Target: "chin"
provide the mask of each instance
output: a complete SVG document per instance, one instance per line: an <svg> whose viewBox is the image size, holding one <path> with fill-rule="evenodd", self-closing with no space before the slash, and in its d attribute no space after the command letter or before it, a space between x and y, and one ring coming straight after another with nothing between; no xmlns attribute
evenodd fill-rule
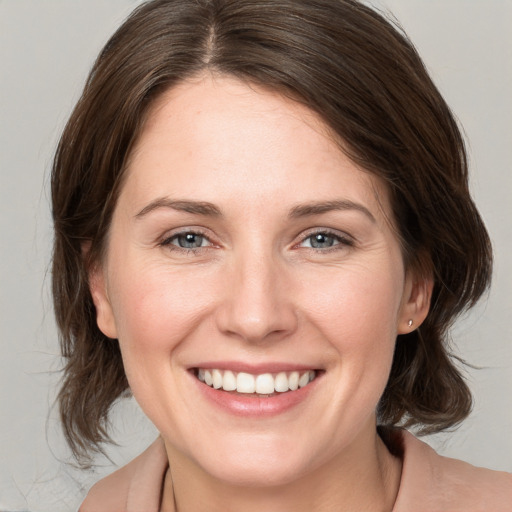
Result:
<svg viewBox="0 0 512 512"><path fill-rule="evenodd" d="M270 440L263 435L254 434L248 437L239 439L226 446L216 445L222 449L203 451L201 455L208 454L207 458L201 457L196 458L196 462L206 473L219 480L231 485L246 487L262 487L281 486L297 480L312 470L313 465L310 457L307 453L297 450L297 443L293 443L278 436Z"/></svg>

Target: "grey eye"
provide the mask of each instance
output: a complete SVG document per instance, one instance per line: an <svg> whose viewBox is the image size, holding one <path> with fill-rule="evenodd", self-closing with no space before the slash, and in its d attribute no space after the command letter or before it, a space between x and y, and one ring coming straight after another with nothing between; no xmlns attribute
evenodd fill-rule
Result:
<svg viewBox="0 0 512 512"><path fill-rule="evenodd" d="M199 234L195 233L183 233L185 234L180 234L175 237L173 241L174 245L178 245L180 247L189 249L194 248L198 248L206 245L206 241L205 237Z"/></svg>
<svg viewBox="0 0 512 512"><path fill-rule="evenodd" d="M327 233L317 233L306 238L308 239L311 247L319 249L332 247L332 246L336 245L338 236L331 235Z"/></svg>

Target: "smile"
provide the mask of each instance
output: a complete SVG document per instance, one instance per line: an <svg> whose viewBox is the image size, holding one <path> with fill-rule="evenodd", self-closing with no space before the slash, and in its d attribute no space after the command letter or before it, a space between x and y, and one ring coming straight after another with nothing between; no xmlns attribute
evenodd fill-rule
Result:
<svg viewBox="0 0 512 512"><path fill-rule="evenodd" d="M244 372L234 372L229 370L197 368L194 373L197 378L202 382L213 389L250 395L261 397L270 397L280 393L285 393L289 391L295 391L300 388L304 388L316 378L317 374L316 370L281 372L273 374L271 373L264 373L255 375Z"/></svg>

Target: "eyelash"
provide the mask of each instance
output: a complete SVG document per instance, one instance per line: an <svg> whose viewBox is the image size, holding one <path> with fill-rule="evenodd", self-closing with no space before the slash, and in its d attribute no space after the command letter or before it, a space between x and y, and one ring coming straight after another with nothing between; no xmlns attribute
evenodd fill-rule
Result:
<svg viewBox="0 0 512 512"><path fill-rule="evenodd" d="M211 249L214 245L208 237L203 231L196 229L190 229L173 234L162 241L159 245L170 250L192 255L197 254L198 252ZM298 247L306 241L316 236L322 235L326 237L332 237L337 242L332 246L324 248L307 247L312 251L323 254L341 250L354 246L354 241L350 236L345 236L328 229L317 229L309 232L301 238L300 242L294 245L294 248ZM209 242L209 245L205 246L187 248L178 246L172 242L185 235L191 235L198 236Z"/></svg>

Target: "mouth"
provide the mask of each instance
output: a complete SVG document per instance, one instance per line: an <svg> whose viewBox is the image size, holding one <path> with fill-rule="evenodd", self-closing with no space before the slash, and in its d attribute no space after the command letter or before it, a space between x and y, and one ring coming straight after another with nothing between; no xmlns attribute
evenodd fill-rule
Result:
<svg viewBox="0 0 512 512"><path fill-rule="evenodd" d="M212 368L193 368L192 373L198 380L213 389L247 397L264 398L270 398L298 390L306 387L318 377L322 370L284 371L276 373L267 373L255 374Z"/></svg>

